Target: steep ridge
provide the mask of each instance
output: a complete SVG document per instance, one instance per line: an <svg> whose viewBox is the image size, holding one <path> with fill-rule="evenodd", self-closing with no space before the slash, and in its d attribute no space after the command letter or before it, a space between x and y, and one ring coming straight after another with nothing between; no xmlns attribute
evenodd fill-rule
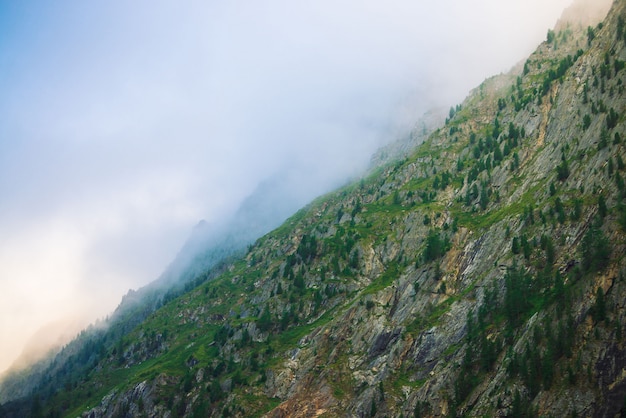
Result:
<svg viewBox="0 0 626 418"><path fill-rule="evenodd" d="M92 347L103 354L88 374L73 377L54 390L38 391L24 401L3 405L3 415L100 416L539 416L612 416L626 412L625 280L626 224L625 155L626 0L616 1L604 22L590 27L563 20L517 71L486 80L460 105L450 110L450 118L407 158L381 168L363 180L314 201L275 230L258 240L245 255L190 291L166 303L111 347Z"/></svg>
<svg viewBox="0 0 626 418"><path fill-rule="evenodd" d="M158 279L136 290L129 290L113 313L105 319L97 321L71 340L81 328L72 328L73 335L65 336L66 346L52 344L37 348L44 351L40 361L18 363L0 377L0 403L28 395L34 388L59 379L59 375L69 380L89 370L97 362L104 349L110 349L113 343L123 337L162 305L220 273L223 267L234 258L245 253L245 249L256 239L279 225L306 201L306 193L301 192L296 178L284 172L282 176L275 176L264 181L248 196L230 219L225 219L218 225L210 225L203 220L199 223L175 258ZM91 352L94 346L103 347L96 355ZM43 343L40 337L36 343Z"/></svg>
<svg viewBox="0 0 626 418"><path fill-rule="evenodd" d="M124 336L133 328L145 320L148 315L170 300L210 279L220 272L222 267L236 257L245 253L245 248L258 238L276 227L308 201L311 190L303 190L297 176L286 168L280 173L266 179L246 198L231 218L223 219L218 225L200 221L175 258L158 279L136 290L129 290L113 313L105 319L98 321L74 338L83 326L68 326L66 330L59 331L59 326L44 328L40 333L49 332L48 343L39 335L33 337L33 343L9 370L0 375L0 404L27 395L44 380L49 380L62 369L62 374L79 374L93 366L92 355L83 356L87 361L83 363L73 361L71 367L66 367L68 357L73 356L94 344L108 346L111 342ZM420 143L439 125L439 115L430 112L417 122L413 130L396 141L381 149L372 158L370 165L371 170L397 158Z"/></svg>

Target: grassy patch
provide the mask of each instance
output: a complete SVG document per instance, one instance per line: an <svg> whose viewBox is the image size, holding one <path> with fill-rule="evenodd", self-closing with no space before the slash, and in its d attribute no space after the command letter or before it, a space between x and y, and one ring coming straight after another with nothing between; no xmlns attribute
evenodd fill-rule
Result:
<svg viewBox="0 0 626 418"><path fill-rule="evenodd" d="M375 280L369 285L361 292L361 296L364 296L375 293L386 288L390 285L402 274L401 267L395 262L391 262L387 267L385 271Z"/></svg>
<svg viewBox="0 0 626 418"><path fill-rule="evenodd" d="M545 182L539 182L527 191L516 201L509 205L505 206L482 213L480 212L471 212L463 210L459 204L454 205L451 210L458 224L474 231L486 229L503 220L523 214L525 208L536 203L535 195L538 190L543 187Z"/></svg>

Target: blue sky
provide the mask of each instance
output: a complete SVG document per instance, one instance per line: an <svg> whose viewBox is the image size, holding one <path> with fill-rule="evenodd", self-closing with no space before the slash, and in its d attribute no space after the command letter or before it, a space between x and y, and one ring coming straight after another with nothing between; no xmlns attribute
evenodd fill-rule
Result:
<svg viewBox="0 0 626 418"><path fill-rule="evenodd" d="M159 276L199 219L220 223L262 180L279 175L293 175L302 180L300 199L307 200L362 172L375 148L406 131L428 107L454 105L487 76L509 69L537 46L569 1L559 0L347 1L298 2L269 0L221 2L211 1L114 1L0 2L0 243L0 371L9 365L30 335L46 323L78 315L88 322L111 311L129 288L136 288Z"/></svg>

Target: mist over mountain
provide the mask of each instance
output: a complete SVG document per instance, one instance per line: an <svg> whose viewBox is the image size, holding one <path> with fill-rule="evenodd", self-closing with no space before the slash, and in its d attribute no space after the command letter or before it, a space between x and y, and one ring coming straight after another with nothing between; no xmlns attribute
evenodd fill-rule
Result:
<svg viewBox="0 0 626 418"><path fill-rule="evenodd" d="M373 157L374 167L367 174L311 201L300 187L309 179L300 170L262 182L232 216L200 222L175 260L157 282L128 293L116 311L104 323L85 330L53 358L7 377L0 386L0 415L109 417L120 416L295 416L618 416L625 413L626 258L625 114L626 110L626 2L577 1L528 57L510 71L485 79L459 104L451 107L441 124L430 133L423 122Z"/></svg>
<svg viewBox="0 0 626 418"><path fill-rule="evenodd" d="M17 1L0 5L0 70L3 93L0 102L0 230L0 371L10 365L32 334L51 321L92 321L110 314L127 290L141 288L160 276L179 251L193 227L203 218L213 229L227 222L260 183L288 175L301 182L293 204L284 198L278 200L292 209L364 172L375 149L410 132L418 116L434 106L447 109L487 75L505 71L531 51L551 27L568 0L502 2L489 0L470 3L459 0L433 3L326 1L303 5L277 0L247 6L195 1L182 6L163 1L86 3L69 0L35 8Z"/></svg>

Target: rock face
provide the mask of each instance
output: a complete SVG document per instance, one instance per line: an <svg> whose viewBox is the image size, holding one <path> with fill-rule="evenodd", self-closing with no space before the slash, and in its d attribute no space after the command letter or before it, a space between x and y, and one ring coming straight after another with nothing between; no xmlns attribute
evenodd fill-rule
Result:
<svg viewBox="0 0 626 418"><path fill-rule="evenodd" d="M518 71L489 79L472 92L441 127L404 159L384 166L361 181L315 201L249 248L247 255L188 292L165 304L112 346L94 346L95 365L89 374L60 376L54 389L36 391L31 398L4 405L0 412L8 416L42 411L53 415L93 417L136 416L256 416L279 417L348 416L612 416L626 412L626 279L626 212L625 163L626 1L617 1L603 22L590 27L563 20Z"/></svg>

